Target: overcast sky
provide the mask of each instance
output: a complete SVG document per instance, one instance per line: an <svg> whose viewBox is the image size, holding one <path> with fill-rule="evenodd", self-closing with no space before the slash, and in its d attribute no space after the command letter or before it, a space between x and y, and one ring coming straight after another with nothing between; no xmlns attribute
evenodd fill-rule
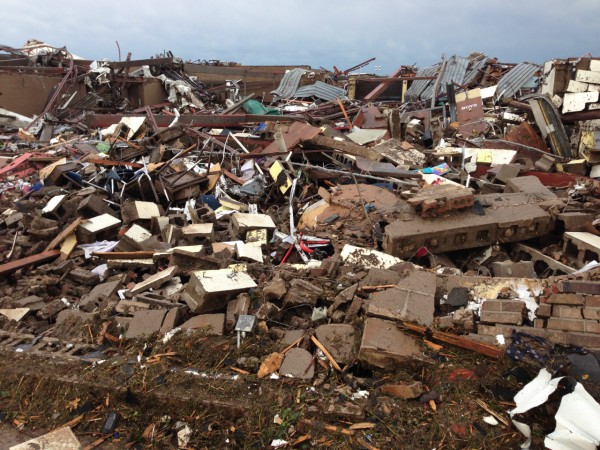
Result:
<svg viewBox="0 0 600 450"><path fill-rule="evenodd" d="M377 58L364 71L387 74L402 65L429 65L440 61L442 54L467 56L471 51L480 51L503 62L543 62L548 59L582 56L589 53L600 57L600 0L368 0L329 1L325 0L260 0L242 1L116 0L90 1L62 0L0 0L2 15L0 44L19 48L29 39L35 38L57 47L66 46L70 51L87 59L118 59L117 40L120 45L123 60L129 51L134 59L144 59L168 49L186 60L218 59L246 64L306 64L314 67L346 69L372 57Z"/></svg>

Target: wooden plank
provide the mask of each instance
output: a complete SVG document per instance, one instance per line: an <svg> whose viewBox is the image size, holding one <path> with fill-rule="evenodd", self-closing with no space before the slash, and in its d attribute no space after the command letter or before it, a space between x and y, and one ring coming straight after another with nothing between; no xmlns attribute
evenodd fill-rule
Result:
<svg viewBox="0 0 600 450"><path fill-rule="evenodd" d="M133 251L131 252L92 252L92 256L98 257L104 259L143 259L152 258L156 252L152 251Z"/></svg>
<svg viewBox="0 0 600 450"><path fill-rule="evenodd" d="M40 264L54 259L60 255L60 250L50 250L52 251L47 251L34 255L11 262L4 264L0 265L0 275L4 275L13 272L30 265Z"/></svg>
<svg viewBox="0 0 600 450"><path fill-rule="evenodd" d="M497 347L481 343L471 339L449 333L433 331L430 336L436 340L479 353L492 358L499 359L504 356L504 351ZM422 334L427 334L428 328L405 322L403 322L402 325L412 331Z"/></svg>
<svg viewBox="0 0 600 450"><path fill-rule="evenodd" d="M74 221L55 237L45 249L44 252L47 252L54 249L57 246L72 233L74 232L77 227L81 224L83 218L79 217Z"/></svg>

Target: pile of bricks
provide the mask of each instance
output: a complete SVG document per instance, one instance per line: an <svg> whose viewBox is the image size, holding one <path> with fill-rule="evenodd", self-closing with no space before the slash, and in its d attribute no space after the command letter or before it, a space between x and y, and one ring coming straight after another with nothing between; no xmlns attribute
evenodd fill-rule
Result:
<svg viewBox="0 0 600 450"><path fill-rule="evenodd" d="M557 344L582 346L590 350L600 350L600 282L590 281L562 281L548 289L540 299L540 303L532 326L522 326L525 319L525 303L517 300L487 300L482 304L481 321L478 327L478 334L492 336L503 335L508 338L514 330L545 338Z"/></svg>

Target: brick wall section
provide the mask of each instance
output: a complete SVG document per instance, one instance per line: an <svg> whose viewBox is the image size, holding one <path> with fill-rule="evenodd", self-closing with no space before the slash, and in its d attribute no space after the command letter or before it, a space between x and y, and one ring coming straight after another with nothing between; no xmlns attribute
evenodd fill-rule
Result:
<svg viewBox="0 0 600 450"><path fill-rule="evenodd" d="M583 294L569 293L557 293L551 295L548 299L548 304L555 304L577 306L583 306L585 298Z"/></svg>
<svg viewBox="0 0 600 450"><path fill-rule="evenodd" d="M478 334L493 336L501 334L508 338L514 330L545 338L551 342L564 345L573 345L583 347L590 350L600 350L600 282L575 280L561 281L545 291L542 295L533 326L521 326L525 311L525 304L517 300L486 300L482 305L481 322L478 326Z"/></svg>
<svg viewBox="0 0 600 450"><path fill-rule="evenodd" d="M525 310L525 303L518 300L495 300L489 299L482 303L481 318L481 322L488 323L497 323L519 325L523 324L523 314Z"/></svg>

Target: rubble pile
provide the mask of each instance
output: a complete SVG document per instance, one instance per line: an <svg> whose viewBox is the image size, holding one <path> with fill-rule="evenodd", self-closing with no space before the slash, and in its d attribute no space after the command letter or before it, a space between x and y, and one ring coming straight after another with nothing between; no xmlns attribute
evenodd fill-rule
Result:
<svg viewBox="0 0 600 450"><path fill-rule="evenodd" d="M429 366L445 351L437 342L496 359L512 348L514 336L525 334L555 344L600 352L600 188L600 125L600 59L554 60L543 64L505 64L479 53L453 57L421 70L404 66L389 77L381 78L297 67L272 77L269 95L245 92L255 81L229 80L218 87L191 73L198 67L235 70L234 64L190 65L170 55L140 61L85 61L40 42L8 53L23 59L21 77L55 77L57 87L42 108L35 94L20 106L0 96L0 346L28 354L52 353L93 363L115 359L123 345L166 345L178 336L201 336L211 342L235 341L235 359L228 363L241 374L262 379L288 377L319 387L353 370L396 371L398 367ZM316 403L306 408L357 421L365 416L357 403ZM383 395L419 399L434 409L420 380L409 384L381 386ZM0 66L0 80L16 71L14 60ZM248 353L249 342L260 339L259 352Z"/></svg>

